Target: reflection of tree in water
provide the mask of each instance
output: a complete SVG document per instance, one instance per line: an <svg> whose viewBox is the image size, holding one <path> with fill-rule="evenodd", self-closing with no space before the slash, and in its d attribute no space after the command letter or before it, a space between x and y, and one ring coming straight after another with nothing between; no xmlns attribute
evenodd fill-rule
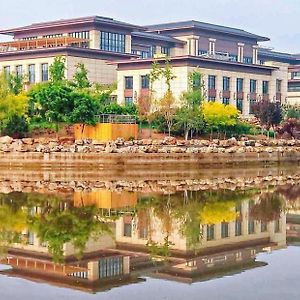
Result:
<svg viewBox="0 0 300 300"><path fill-rule="evenodd" d="M299 184L296 184L292 185L285 185L280 187L275 190L286 198L286 200L293 202L299 199L300 197L300 186Z"/></svg>
<svg viewBox="0 0 300 300"><path fill-rule="evenodd" d="M63 250L64 244L70 242L74 247L78 256L82 255L86 244L90 238L98 239L102 233L110 233L109 225L99 214L98 210L95 206L77 208L72 206L72 202L57 196L37 194L26 194L15 193L6 195L0 195L0 229L1 239L0 244L8 246L15 242L22 242L21 235L24 228L35 233L42 243L47 243L50 254L52 254L55 261L58 262L63 260Z"/></svg>
<svg viewBox="0 0 300 300"><path fill-rule="evenodd" d="M151 197L141 199L143 204L138 205L137 210L149 208L153 209L155 216L159 218L162 224L162 229L165 234L163 245L153 241L151 234L147 245L152 253L156 246L156 253L160 253L162 248L169 255L170 251L169 249L172 244L169 239L174 222L180 223L180 234L187 239L187 245L190 250L197 251L202 238L202 228L201 224L215 224L223 222L230 222L235 220L237 216L235 206L243 200L248 199L260 192L256 190L240 191L234 191L222 190L220 191L186 191L173 194L163 195L158 195Z"/></svg>
<svg viewBox="0 0 300 300"><path fill-rule="evenodd" d="M285 201L284 197L277 192L273 192L267 192L263 193L260 195L257 203L251 206L250 211L250 217L258 221L266 222L270 222L279 219L282 212L284 212L285 208Z"/></svg>

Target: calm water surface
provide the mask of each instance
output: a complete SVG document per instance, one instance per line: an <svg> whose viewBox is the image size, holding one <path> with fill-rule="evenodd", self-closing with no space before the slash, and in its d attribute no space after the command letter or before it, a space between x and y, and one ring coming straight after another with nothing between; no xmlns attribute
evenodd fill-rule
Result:
<svg viewBox="0 0 300 300"><path fill-rule="evenodd" d="M74 173L74 175L41 171L0 172L0 299L29 299L179 299L300 299L299 277L300 273L300 186L296 176L300 174L300 169L294 166L282 169L268 168L248 170L209 172L205 175L194 172L186 174L170 172L167 179L162 172L133 176L129 179L94 173L90 175ZM271 177L278 179L276 185ZM79 182L80 175L84 179Z"/></svg>

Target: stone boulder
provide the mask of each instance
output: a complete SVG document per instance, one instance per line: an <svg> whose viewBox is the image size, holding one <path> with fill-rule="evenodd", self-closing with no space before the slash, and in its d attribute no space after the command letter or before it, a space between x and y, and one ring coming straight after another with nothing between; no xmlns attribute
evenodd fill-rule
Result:
<svg viewBox="0 0 300 300"><path fill-rule="evenodd" d="M13 138L12 138L8 136L4 136L0 137L0 144L11 144L13 142Z"/></svg>

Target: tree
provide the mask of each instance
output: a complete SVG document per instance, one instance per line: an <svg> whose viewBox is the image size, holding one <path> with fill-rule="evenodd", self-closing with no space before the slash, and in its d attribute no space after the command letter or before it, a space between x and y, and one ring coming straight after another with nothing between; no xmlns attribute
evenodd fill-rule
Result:
<svg viewBox="0 0 300 300"><path fill-rule="evenodd" d="M237 120L239 115L237 108L231 105L225 105L221 103L215 102L207 102L202 105L203 114L205 122L212 132L215 130L219 131L220 129L224 131L226 136L226 129L227 127L231 127L237 124Z"/></svg>
<svg viewBox="0 0 300 300"><path fill-rule="evenodd" d="M271 102L267 100L263 100L256 103L253 108L254 109L254 113L257 118L259 118L261 125L266 126L267 129L275 125L279 125L282 120L282 111L281 104L278 102Z"/></svg>
<svg viewBox="0 0 300 300"><path fill-rule="evenodd" d="M53 83L61 82L61 81L65 80L65 72L66 68L65 64L66 60L64 57L58 56L54 58L54 62L51 65L49 69L50 77L50 81Z"/></svg>
<svg viewBox="0 0 300 300"><path fill-rule="evenodd" d="M175 102L175 98L171 91L167 91L164 96L160 99L159 106L159 111L163 116L164 117L168 128L168 133L170 137L171 134L171 129L174 122L174 117L176 113Z"/></svg>
<svg viewBox="0 0 300 300"><path fill-rule="evenodd" d="M76 71L73 77L72 85L77 88L80 89L85 89L91 87L91 85L88 78L88 72L83 63L78 63L76 66Z"/></svg>
<svg viewBox="0 0 300 300"><path fill-rule="evenodd" d="M82 92L73 92L71 95L74 105L73 109L70 113L68 117L68 120L72 123L81 123L91 125L95 125L96 123L96 116L99 112L99 102L94 99L90 94Z"/></svg>
<svg viewBox="0 0 300 300"><path fill-rule="evenodd" d="M29 93L30 103L30 114L33 116L39 116L43 119L52 122L56 122L56 128L58 131L58 123L67 121L70 114L74 108L74 103L72 91L71 87L70 87L62 81L61 82L55 81L57 82L50 82L36 85Z"/></svg>
<svg viewBox="0 0 300 300"><path fill-rule="evenodd" d="M204 125L203 116L201 108L201 104L203 103L204 99L203 92L204 84L200 70L198 68L189 74L189 84L188 91L184 93L181 98L182 102L181 108L176 112L175 120L177 125L183 128L185 137L186 141L187 140L190 132L191 139L193 137L193 133L202 129Z"/></svg>

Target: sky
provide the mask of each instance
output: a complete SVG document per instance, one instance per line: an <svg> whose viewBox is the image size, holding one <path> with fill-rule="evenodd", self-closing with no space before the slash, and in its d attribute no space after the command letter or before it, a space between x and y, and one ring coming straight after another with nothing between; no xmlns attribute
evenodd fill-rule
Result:
<svg viewBox="0 0 300 300"><path fill-rule="evenodd" d="M300 8L300 0L215 0L211 1L205 0L8 0L0 0L0 29L3 29L27 25L37 22L77 17L97 15L109 17L122 21L128 22L139 25L144 25L174 21L187 20L195 20L227 26L239 28L253 33L271 38L271 42L264 43L265 46L271 47L278 51L293 53L300 53L300 28L299 24ZM0 36L0 40L7 40L7 37Z"/></svg>

